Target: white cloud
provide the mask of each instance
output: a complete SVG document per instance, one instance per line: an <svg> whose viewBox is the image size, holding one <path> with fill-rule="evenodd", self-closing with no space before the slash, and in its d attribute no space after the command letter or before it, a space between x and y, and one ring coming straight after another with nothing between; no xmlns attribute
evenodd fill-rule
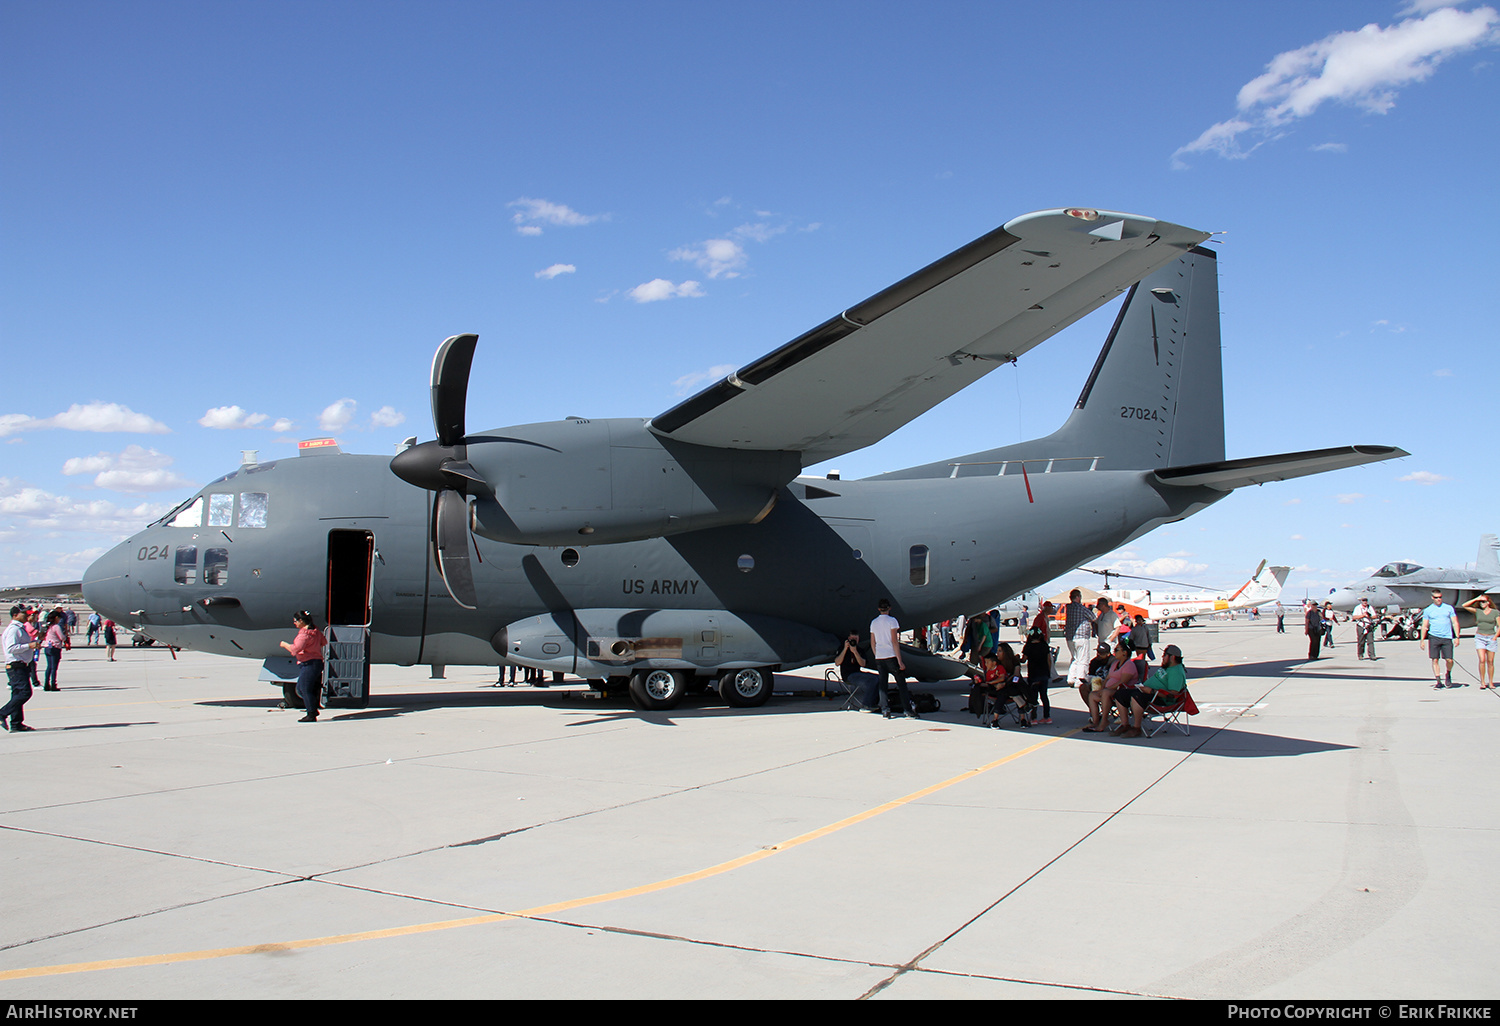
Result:
<svg viewBox="0 0 1500 1026"><path fill-rule="evenodd" d="M26 484L18 480L0 477L0 515L16 534L67 532L100 533L122 536L134 532L166 512L171 505L163 503L144 503L128 508L103 500L76 502L67 496L53 494Z"/></svg>
<svg viewBox="0 0 1500 1026"><path fill-rule="evenodd" d="M1365 497L1362 493L1344 493L1337 496L1338 503L1343 504L1352 504Z"/></svg>
<svg viewBox="0 0 1500 1026"><path fill-rule="evenodd" d="M326 432L336 432L348 425L355 415L357 404L355 400L347 398L343 398L331 404L323 410L319 417L319 429Z"/></svg>
<svg viewBox="0 0 1500 1026"><path fill-rule="evenodd" d="M714 366L705 371L685 375L672 382L676 394L682 396L687 394L706 382L717 381L731 373L737 368L732 364Z"/></svg>
<svg viewBox="0 0 1500 1026"><path fill-rule="evenodd" d="M638 303L645 303L676 298L695 298L705 295L697 281L685 281L680 284L675 284L665 279L657 278L628 290L627 295Z"/></svg>
<svg viewBox="0 0 1500 1026"><path fill-rule="evenodd" d="M1148 560L1138 559L1134 550L1122 550L1104 556L1100 563L1121 574L1148 577L1178 576L1201 573L1209 568L1207 564L1196 563L1183 558L1192 554L1184 551L1165 557Z"/></svg>
<svg viewBox="0 0 1500 1026"><path fill-rule="evenodd" d="M1449 6L1436 7L1430 0L1415 0L1400 13L1411 16L1387 28L1371 23L1358 30L1336 32L1301 48L1278 54L1266 65L1266 71L1243 86L1237 96L1238 115L1210 127L1173 155L1173 167L1184 168L1183 156L1199 153L1214 153L1226 159L1242 159L1266 142L1281 136L1288 125L1314 114L1324 102L1333 101L1383 115L1395 105L1399 88L1430 78L1440 64L1456 55L1500 43L1500 15L1489 5L1465 12ZM1257 140L1246 148L1242 135Z"/></svg>
<svg viewBox="0 0 1500 1026"><path fill-rule="evenodd" d="M0 415L0 436L34 430L57 429L106 433L115 432L164 434L171 432L167 426L144 414L140 414L120 404L95 401L87 404L73 404L69 409L50 418L36 418L21 414Z"/></svg>
<svg viewBox="0 0 1500 1026"><path fill-rule="evenodd" d="M1415 472L1401 477L1397 480L1408 482L1412 482L1424 485L1431 485L1451 479L1446 476L1424 470Z"/></svg>
<svg viewBox="0 0 1500 1026"><path fill-rule="evenodd" d="M94 474L94 486L111 490L136 493L170 490L189 490L197 487L197 483L178 475L169 469L175 459L154 449L147 449L137 445L130 445L118 453L102 452L92 456L70 458L63 464L62 473L68 476Z"/></svg>
<svg viewBox="0 0 1500 1026"><path fill-rule="evenodd" d="M371 425L376 428L397 426L405 422L406 418L405 414L397 411L392 406L386 405L377 410L371 417Z"/></svg>
<svg viewBox="0 0 1500 1026"><path fill-rule="evenodd" d="M679 247L668 254L669 259L692 262L711 279L739 277L746 270L748 255L743 244L746 240L763 244L775 237L792 230L788 224L773 224L766 220L741 224L722 237L706 240L701 243ZM755 211L757 217L769 218L776 216L767 211ZM815 223L797 231L815 231L820 226ZM729 202L726 197L720 204Z"/></svg>
<svg viewBox="0 0 1500 1026"><path fill-rule="evenodd" d="M198 422L201 426L220 430L255 428L270 418L267 414L251 413L236 405L210 408Z"/></svg>
<svg viewBox="0 0 1500 1026"><path fill-rule="evenodd" d="M761 222L753 224L744 224L735 229L731 234L741 238L747 238L759 243L763 243L776 236L785 233L788 229L787 225L773 226Z"/></svg>
<svg viewBox="0 0 1500 1026"><path fill-rule="evenodd" d="M274 422L271 428L272 431L278 433L284 433L291 430L295 426L293 421L288 418L280 418Z"/></svg>
<svg viewBox="0 0 1500 1026"><path fill-rule="evenodd" d="M1328 142L1316 145L1310 148L1314 152L1319 152L1342 153L1347 152L1348 146L1343 143Z"/></svg>
<svg viewBox="0 0 1500 1026"><path fill-rule="evenodd" d="M551 280L562 274L571 274L576 272L576 265L557 263L535 273L535 278Z"/></svg>
<svg viewBox="0 0 1500 1026"><path fill-rule="evenodd" d="M606 215L583 215L565 205L553 203L547 200L523 197L509 203L508 207L517 209L511 220L517 225L518 233L531 236L542 234L542 226L574 227L586 225L601 219Z"/></svg>
<svg viewBox="0 0 1500 1026"><path fill-rule="evenodd" d="M692 261L712 279L738 277L746 262L746 253L739 243L729 239L710 239L696 246L681 247L667 254L671 260Z"/></svg>

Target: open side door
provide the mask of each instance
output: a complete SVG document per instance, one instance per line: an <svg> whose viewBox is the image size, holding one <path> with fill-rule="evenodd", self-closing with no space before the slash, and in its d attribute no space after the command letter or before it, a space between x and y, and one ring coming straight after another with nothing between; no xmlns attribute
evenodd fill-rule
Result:
<svg viewBox="0 0 1500 1026"><path fill-rule="evenodd" d="M329 707L366 708L369 701L369 678L372 566L374 547L373 533L361 530L334 529L328 535L327 591L328 652L325 667L324 699Z"/></svg>

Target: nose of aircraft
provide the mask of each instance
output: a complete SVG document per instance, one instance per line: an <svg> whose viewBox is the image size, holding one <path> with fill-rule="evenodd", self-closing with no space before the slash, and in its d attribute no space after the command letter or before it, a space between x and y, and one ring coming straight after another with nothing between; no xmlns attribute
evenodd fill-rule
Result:
<svg viewBox="0 0 1500 1026"><path fill-rule="evenodd" d="M100 556L85 572L82 581L82 588L87 605L104 616L121 623L135 621L130 614L131 590L135 588L131 573L131 542L127 541Z"/></svg>
<svg viewBox="0 0 1500 1026"><path fill-rule="evenodd" d="M1360 596L1348 588L1337 588L1330 591L1329 600L1332 604L1332 608L1337 611L1344 612L1352 611L1354 607L1358 602Z"/></svg>

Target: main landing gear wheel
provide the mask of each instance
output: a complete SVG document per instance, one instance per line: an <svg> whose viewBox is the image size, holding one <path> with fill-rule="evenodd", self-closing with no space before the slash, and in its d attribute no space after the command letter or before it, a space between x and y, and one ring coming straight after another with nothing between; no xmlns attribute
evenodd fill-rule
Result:
<svg viewBox="0 0 1500 1026"><path fill-rule="evenodd" d="M773 687L773 675L769 670L761 668L746 668L735 670L729 670L720 678L718 690L721 698L728 704L735 707L752 707L764 704L770 697Z"/></svg>
<svg viewBox="0 0 1500 1026"><path fill-rule="evenodd" d="M686 675L681 672L663 669L650 669L637 672L631 676L629 688L632 699L637 708L648 711L662 711L674 708L681 700L686 690Z"/></svg>

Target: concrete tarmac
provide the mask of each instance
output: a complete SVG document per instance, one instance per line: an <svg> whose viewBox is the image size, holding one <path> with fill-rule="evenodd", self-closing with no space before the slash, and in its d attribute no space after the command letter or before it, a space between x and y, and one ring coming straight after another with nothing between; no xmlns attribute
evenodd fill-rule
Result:
<svg viewBox="0 0 1500 1026"><path fill-rule="evenodd" d="M494 688L494 668L374 668L372 706L301 725L248 661L125 647L113 664L96 648L64 656L60 692L36 694L25 710L32 733L0 735L0 856L7 898L0 922L0 999L303 998L947 998L1493 999L1499 990L1500 890L1488 870L1500 854L1496 744L1500 698L1475 686L1437 691L1416 642L1382 644L1379 662L1358 662L1348 641L1309 664L1300 628L1242 621L1163 632L1184 650L1199 712L1190 732L1129 741L1079 732L1085 721L1076 692L1054 689L1052 726L984 730L964 711L960 684L928 685L944 708L917 721L855 713L820 695L822 667L777 676L778 693L764 708L738 711L700 697L664 714L579 697L574 688ZM1472 640L1463 639L1455 680L1475 684Z"/></svg>

